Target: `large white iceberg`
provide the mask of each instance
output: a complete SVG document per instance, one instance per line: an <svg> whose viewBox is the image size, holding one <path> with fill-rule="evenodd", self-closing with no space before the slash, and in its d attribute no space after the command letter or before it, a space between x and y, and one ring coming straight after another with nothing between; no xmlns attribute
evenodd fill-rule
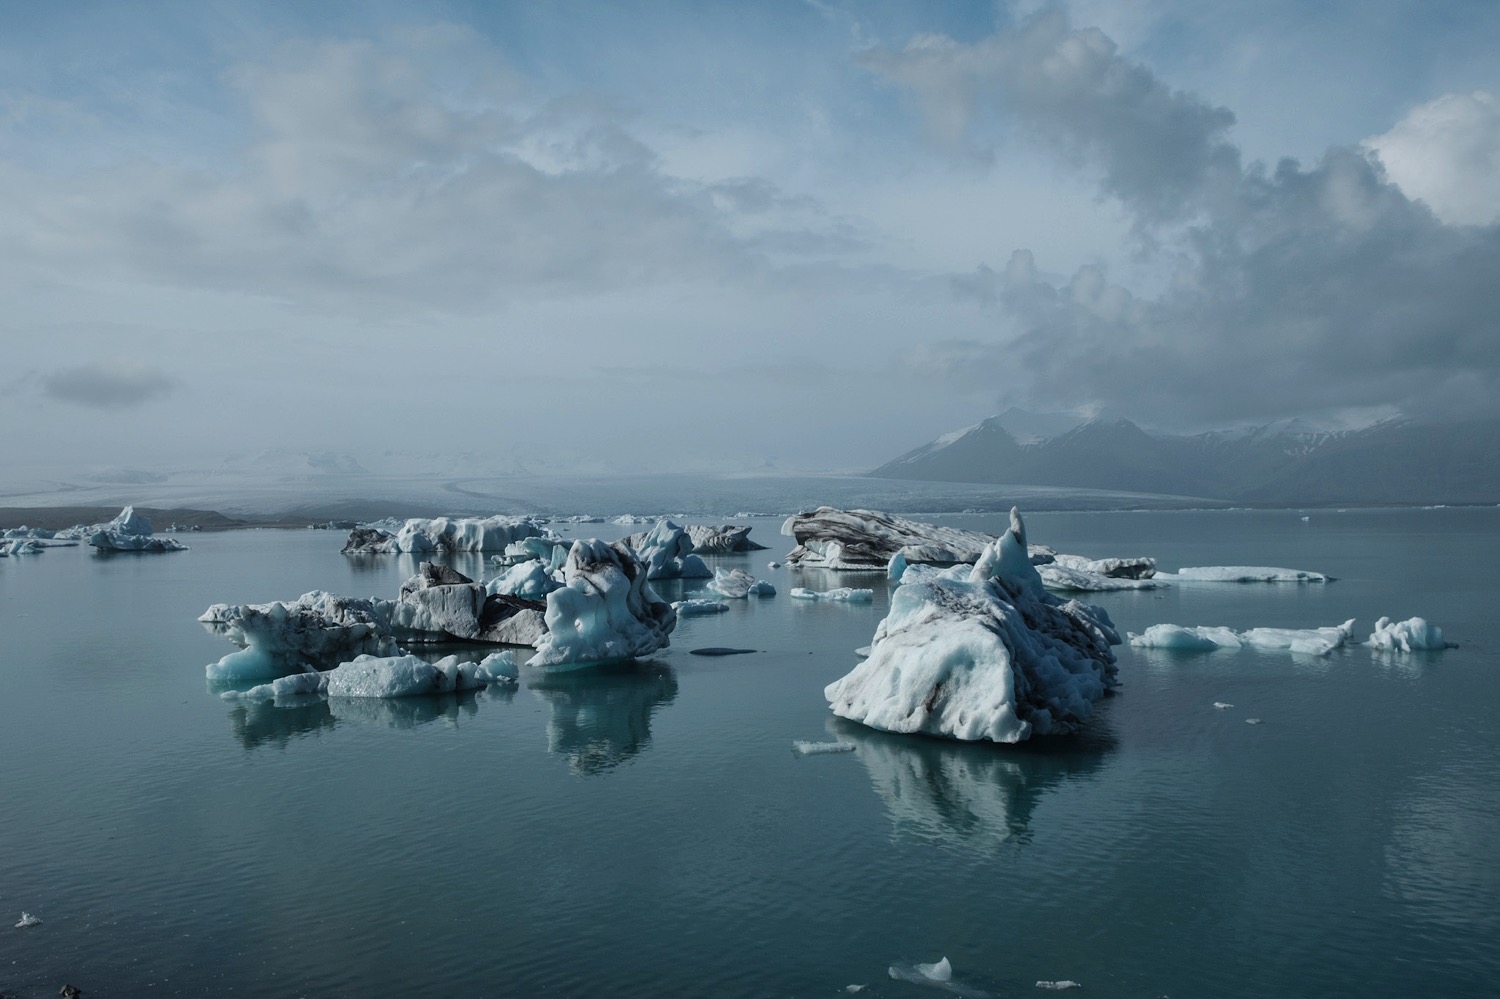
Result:
<svg viewBox="0 0 1500 999"><path fill-rule="evenodd" d="M1010 529L984 550L975 566L906 574L891 598L890 612L876 630L869 657L824 691L835 714L881 730L1013 743L1034 735L1075 732L1091 714L1093 703L1115 686L1117 669L1111 646L1121 641L1105 610L1073 600L1065 601L1047 592L1030 560L1021 516L1013 509Z"/></svg>
<svg viewBox="0 0 1500 999"><path fill-rule="evenodd" d="M221 603L212 605L197 619L243 648L206 667L208 679L219 681L269 680L283 675L331 666L361 654L388 656L400 654L391 632L390 601L345 597L314 590L291 602L277 601L261 604L231 605Z"/></svg>
<svg viewBox="0 0 1500 999"><path fill-rule="evenodd" d="M648 584L645 567L628 546L581 539L574 542L562 569L565 586L547 594L545 620L547 631L529 665L550 669L566 669L646 656L668 645L677 615L670 604L660 599Z"/></svg>
<svg viewBox="0 0 1500 999"><path fill-rule="evenodd" d="M1431 624L1419 616L1397 622L1385 616L1377 620L1374 631L1365 644L1380 650L1409 652L1421 650L1440 650L1447 647L1441 628Z"/></svg>
<svg viewBox="0 0 1500 999"><path fill-rule="evenodd" d="M1224 627L1186 627L1168 624L1151 625L1142 634L1128 633L1129 644L1134 647L1188 650L1236 649L1247 646L1270 650L1282 650L1311 655L1326 655L1347 642L1352 634L1354 618L1341 625L1307 629L1255 628L1240 632Z"/></svg>
<svg viewBox="0 0 1500 999"><path fill-rule="evenodd" d="M344 553L395 553L428 554L439 552L467 552L502 551L510 544L523 538L544 536L548 533L543 525L529 517L494 516L487 518L461 518L407 519L393 535L377 527L356 528L343 549Z"/></svg>
<svg viewBox="0 0 1500 999"><path fill-rule="evenodd" d="M1322 583L1332 581L1332 577L1314 571L1264 566L1204 566L1180 568L1175 574L1179 579L1203 582L1224 582L1239 583L1272 582Z"/></svg>
<svg viewBox="0 0 1500 999"><path fill-rule="evenodd" d="M691 578L708 578L714 574L701 557L693 554L695 545L691 533L669 520L661 519L645 534L632 536L624 541L646 566L647 579Z"/></svg>

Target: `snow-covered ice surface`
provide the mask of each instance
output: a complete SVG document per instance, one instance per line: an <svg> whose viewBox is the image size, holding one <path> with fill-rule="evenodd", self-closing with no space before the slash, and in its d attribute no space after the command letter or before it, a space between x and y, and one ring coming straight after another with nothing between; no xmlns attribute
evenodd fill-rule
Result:
<svg viewBox="0 0 1500 999"><path fill-rule="evenodd" d="M874 595L873 590L843 587L820 591L795 586L790 592L791 597L798 600L830 602L861 603L872 603Z"/></svg>
<svg viewBox="0 0 1500 999"><path fill-rule="evenodd" d="M1128 640L1132 647L1189 650L1235 649L1247 646L1270 650L1282 650L1311 655L1326 655L1347 642L1352 634L1354 618L1341 625L1308 629L1254 628L1239 633L1224 627L1186 627L1169 624L1152 625L1141 634L1129 633Z"/></svg>
<svg viewBox="0 0 1500 999"><path fill-rule="evenodd" d="M1200 582L1250 583L1266 582L1323 583L1333 581L1323 573L1304 570L1264 566L1202 566L1181 568L1171 575L1179 579Z"/></svg>
<svg viewBox="0 0 1500 999"><path fill-rule="evenodd" d="M529 665L549 669L565 669L646 656L669 644L669 637L676 624L676 614L670 604L660 599L648 584L645 567L628 546L591 539L574 541L562 570L565 585L547 594L545 620L548 630Z"/></svg>
<svg viewBox="0 0 1500 999"><path fill-rule="evenodd" d="M1010 529L984 551L974 566L907 574L892 595L889 614L877 627L869 657L824 690L834 713L877 729L962 739L1017 743L1035 734L1073 733L1092 713L1092 704L1114 686L1117 669L1111 647L1121 640L1103 609L1049 594L1031 563L1021 517L1013 509Z"/></svg>
<svg viewBox="0 0 1500 999"><path fill-rule="evenodd" d="M782 534L793 538L797 545L784 559L788 564L848 571L887 571L893 557L900 553L906 562L946 565L974 562L993 539L986 534L913 521L870 510L841 510L825 506L809 513L799 513L787 519L780 530Z"/></svg>
<svg viewBox="0 0 1500 999"><path fill-rule="evenodd" d="M1441 628L1431 624L1421 617L1415 617L1402 621L1393 621L1387 617L1382 617L1377 620L1374 631L1364 644L1379 650L1408 652L1424 650L1441 650L1447 647Z"/></svg>

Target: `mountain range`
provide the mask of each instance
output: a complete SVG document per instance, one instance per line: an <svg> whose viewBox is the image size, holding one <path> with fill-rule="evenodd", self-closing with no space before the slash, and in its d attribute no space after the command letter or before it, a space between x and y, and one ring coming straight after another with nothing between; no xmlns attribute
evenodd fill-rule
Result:
<svg viewBox="0 0 1500 999"><path fill-rule="evenodd" d="M1500 419L1428 424L1398 417L1356 429L1321 430L1294 420L1247 429L1184 435L1151 433L1125 418L1096 418L1046 436L1047 416L1013 410L911 450L867 474L880 478L1104 489L1175 495L1261 505L1487 504L1500 503Z"/></svg>

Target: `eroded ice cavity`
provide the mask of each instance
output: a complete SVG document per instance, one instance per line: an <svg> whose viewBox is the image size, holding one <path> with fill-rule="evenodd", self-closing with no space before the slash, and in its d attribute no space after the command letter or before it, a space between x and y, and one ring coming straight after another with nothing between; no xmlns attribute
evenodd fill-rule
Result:
<svg viewBox="0 0 1500 999"><path fill-rule="evenodd" d="M659 598L647 583L646 568L627 545L580 539L574 542L562 569L564 586L547 594L545 617L547 631L529 665L551 669L565 669L646 656L669 645L669 637L676 624L676 614L671 605Z"/></svg>
<svg viewBox="0 0 1500 999"><path fill-rule="evenodd" d="M284 700L292 697L322 694L331 697L368 698L398 698L452 693L483 688L497 682L514 683L518 673L512 654L505 652L490 655L480 662L466 661L451 655L431 663L412 655L381 657L362 655L327 672L299 674L280 678L242 692L226 692L225 698L252 700Z"/></svg>
<svg viewBox="0 0 1500 999"><path fill-rule="evenodd" d="M1395 623L1385 616L1377 620L1374 631L1364 644L1380 650L1408 652L1423 650L1440 650L1448 647L1440 628L1419 617L1415 617Z"/></svg>
<svg viewBox="0 0 1500 999"><path fill-rule="evenodd" d="M1205 566L1180 568L1174 575L1180 579L1202 582L1219 582L1240 583L1273 582L1323 583L1332 581L1332 577L1313 571L1263 566Z"/></svg>
<svg viewBox="0 0 1500 999"><path fill-rule="evenodd" d="M735 568L731 569L715 568L713 580L707 588L712 592L731 599L744 599L751 595L762 596L774 596L776 591L773 585L768 582L758 580L743 569Z"/></svg>
<svg viewBox="0 0 1500 999"><path fill-rule="evenodd" d="M648 579L688 578L709 578L714 573L701 558L693 553L694 541L688 531L667 519L661 519L645 534L632 535L623 542L631 548L646 567Z"/></svg>
<svg viewBox="0 0 1500 999"><path fill-rule="evenodd" d="M1142 634L1128 633L1129 644L1134 647L1191 650L1236 649L1246 645L1269 650L1282 650L1311 655L1326 655L1347 642L1352 634L1354 619L1349 619L1341 625L1307 629L1258 628L1237 632L1225 627L1186 627L1168 624L1152 625Z"/></svg>
<svg viewBox="0 0 1500 999"><path fill-rule="evenodd" d="M538 600L488 591L486 587L447 566L423 561L418 573L405 582L390 613L391 625L396 634L410 641L443 641L454 640L523 645L535 645L545 635L544 604Z"/></svg>
<svg viewBox="0 0 1500 999"><path fill-rule="evenodd" d="M1120 640L1105 610L1074 600L1065 601L1047 592L1030 560L1021 516L1013 509L1010 530L985 549L975 566L905 573L892 596L889 615L877 626L869 657L824 691L835 714L881 730L1013 743L1033 735L1074 732L1091 715L1093 703L1115 685L1117 668L1111 647Z"/></svg>
<svg viewBox="0 0 1500 999"><path fill-rule="evenodd" d="M288 674L329 667L362 654L392 656L400 653L391 632L390 601L345 597L314 590L291 602L278 601L244 605L212 604L197 620L243 648L206 667L208 679L228 682L271 679Z"/></svg>
<svg viewBox="0 0 1500 999"><path fill-rule="evenodd" d="M393 534L376 527L355 528L343 549L343 553L398 553L429 554L439 552L503 552L506 546L523 538L544 536L548 533L543 525L528 517L495 516L487 518L461 518L409 519Z"/></svg>

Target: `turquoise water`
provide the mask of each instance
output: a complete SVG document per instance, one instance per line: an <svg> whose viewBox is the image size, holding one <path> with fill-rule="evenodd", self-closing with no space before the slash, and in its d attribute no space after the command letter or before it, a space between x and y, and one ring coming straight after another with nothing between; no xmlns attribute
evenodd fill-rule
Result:
<svg viewBox="0 0 1500 999"><path fill-rule="evenodd" d="M639 666L550 678L524 673L519 688L444 700L247 707L222 701L205 686L203 667L232 648L193 620L209 603L290 599L312 588L390 597L416 564L407 557L346 559L339 533L256 531L189 536L187 554L101 557L77 548L0 561L0 992L42 997L71 981L90 995L831 996L856 983L872 996L921 996L934 989L889 978L888 967L949 957L959 989L999 996L1036 993L1037 980L1071 979L1102 996L1493 995L1500 972L1500 645L1493 636L1500 510L1281 512L1033 514L1030 539L1078 554L1158 556L1163 565L1270 564L1332 573L1333 585L1186 586L1097 597L1124 631L1155 624L1310 627L1356 618L1361 639L1380 615L1429 617L1461 646L1441 653L1389 657L1357 646L1320 659L1256 652L1120 652L1122 685L1080 737L1018 747L970 746L884 735L830 718L821 687L852 667L888 603L884 580L765 567L786 550L775 521L756 521L753 536L772 550L717 560L772 580L780 595L680 623L669 650ZM874 606L793 602L791 586L874 585ZM798 757L794 739L854 741L854 753ZM687 652L706 645L757 649L752 655L705 659ZM947 522L999 531L1000 517L952 517ZM660 586L670 600L698 590L697 583ZM630 529L591 525L574 531L616 536ZM45 922L11 930L24 909ZM477 557L451 561L473 575Z"/></svg>

